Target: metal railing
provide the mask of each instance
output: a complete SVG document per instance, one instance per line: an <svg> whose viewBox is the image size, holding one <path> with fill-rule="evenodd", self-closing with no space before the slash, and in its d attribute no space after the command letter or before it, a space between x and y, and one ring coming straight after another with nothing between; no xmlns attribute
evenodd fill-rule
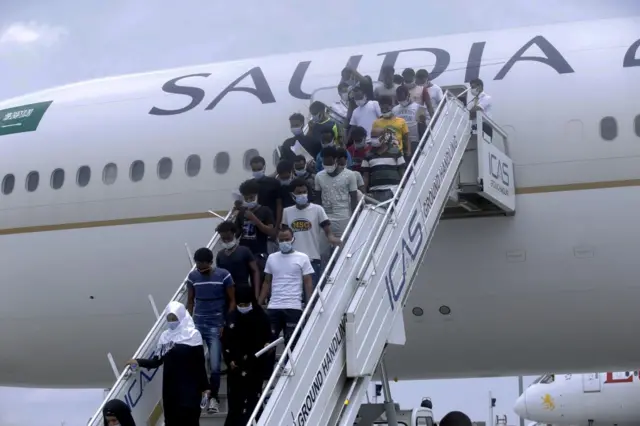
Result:
<svg viewBox="0 0 640 426"><path fill-rule="evenodd" d="M133 373L130 367L126 366L117 379L115 383L95 413L89 421L88 425L94 425L97 421L102 425L102 410L107 402L118 395L123 391L127 381ZM156 342L159 336L165 329L165 318L157 315L157 320L143 341L134 354L132 358L141 358L151 348L156 346ZM186 281L187 275L169 302L176 301L183 303L182 300L186 295ZM210 249L217 244L219 236L216 231L206 246ZM233 209L227 213L227 215L223 218L211 211L209 212L213 216L226 221L233 217ZM115 373L117 369L109 356L111 365ZM190 274L194 269L195 265L189 271Z"/></svg>
<svg viewBox="0 0 640 426"><path fill-rule="evenodd" d="M267 399L270 390L280 377L280 372L289 360L295 369L295 360L293 360L293 346L306 324L317 301L323 306L322 291L329 275L342 250L342 246L334 251L306 307L291 336L283 354L280 358L262 394L247 423L248 426L257 426L258 417ZM392 199L381 203L374 199L377 208L389 203L382 224L386 223L401 193L401 189L405 186L417 161L418 155L414 155L409 163L399 186ZM340 240L344 242L348 238L355 223L366 202L372 200L370 197L365 196L358 204L351 217ZM380 240L384 226L381 226L376 234L375 243L370 248L363 266L357 276L360 278ZM432 119L418 145L417 152L422 152L431 134L436 120ZM449 97L456 98L448 90L433 116L437 117Z"/></svg>

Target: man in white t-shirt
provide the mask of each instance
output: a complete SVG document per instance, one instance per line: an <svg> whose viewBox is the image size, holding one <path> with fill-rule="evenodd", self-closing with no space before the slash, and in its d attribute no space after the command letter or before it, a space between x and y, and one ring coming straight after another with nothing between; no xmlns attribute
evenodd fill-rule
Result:
<svg viewBox="0 0 640 426"><path fill-rule="evenodd" d="M410 97L408 89L401 85L397 90L397 97L399 104L392 109L393 114L397 117L403 118L407 124L409 131L409 135L408 140L411 146L411 153L415 153L421 136L419 131L418 124L421 117L427 114L426 108L412 101Z"/></svg>
<svg viewBox="0 0 640 426"><path fill-rule="evenodd" d="M295 205L284 209L283 214L282 224L288 226L293 232L295 237L293 247L297 251L307 254L310 258L311 264L314 270L313 279L313 287L316 287L322 274L321 263L323 247L321 239L325 237L328 242L334 246L341 245L340 239L334 236L331 230L331 223L323 207L309 202L308 189L306 182L302 179L295 179L289 186L295 199Z"/></svg>
<svg viewBox="0 0 640 426"><path fill-rule="evenodd" d="M304 293L304 300L308 301L313 291L312 276L314 271L309 258L306 254L293 249L294 236L292 230L288 228L282 228L278 235L279 251L269 255L265 267L265 277L258 302L262 305L271 293L267 311L274 338L278 337L282 331L286 345L302 315L302 302Z"/></svg>
<svg viewBox="0 0 640 426"><path fill-rule="evenodd" d="M479 79L475 79L470 82L470 93L472 97L470 101L467 104L467 108L470 112L470 117L472 120L472 130L476 130L476 111L482 111L487 117L491 118L492 114L492 101L491 96L485 93L484 90L483 81ZM487 123L483 123L483 131L490 139L492 136L492 127Z"/></svg>
<svg viewBox="0 0 640 426"><path fill-rule="evenodd" d="M377 101L368 99L362 87L358 86L353 89L352 93L357 106L354 110L351 117L350 124L352 126L358 126L362 127L367 131L367 135L370 136L374 121L381 116L381 112L380 107Z"/></svg>

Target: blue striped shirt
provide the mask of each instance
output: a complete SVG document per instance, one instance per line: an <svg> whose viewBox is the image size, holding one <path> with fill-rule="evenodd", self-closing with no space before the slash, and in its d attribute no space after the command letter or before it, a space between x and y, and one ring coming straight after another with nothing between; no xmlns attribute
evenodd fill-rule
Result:
<svg viewBox="0 0 640 426"><path fill-rule="evenodd" d="M189 275L186 281L187 287L194 292L195 298L195 302L193 319L196 325L204 325L214 327L218 327L224 325L224 320L227 303L226 298L226 290L234 284L231 275L228 270L220 268L214 268L211 272L204 274L197 270L192 271Z"/></svg>

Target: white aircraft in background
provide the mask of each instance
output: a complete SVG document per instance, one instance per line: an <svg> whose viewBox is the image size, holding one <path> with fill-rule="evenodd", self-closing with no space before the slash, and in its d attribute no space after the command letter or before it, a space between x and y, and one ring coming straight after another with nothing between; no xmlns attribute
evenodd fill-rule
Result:
<svg viewBox="0 0 640 426"><path fill-rule="evenodd" d="M538 423L558 425L585 426L603 425L634 426L640 424L640 408L638 404L640 397L640 381L637 371L593 373L581 374L558 374L541 376L523 392L516 402L514 410L519 416Z"/></svg>
<svg viewBox="0 0 640 426"><path fill-rule="evenodd" d="M397 379L410 379L531 374L543 371L607 368L619 370L636 364L640 345L633 327L620 328L618 324L640 322L636 224L640 197L640 19L633 17L447 36L291 54L102 79L47 90L0 103L0 281L5 287L0 302L0 384L57 387L103 387L114 380L106 355L110 351L120 364L130 357L156 319L146 297L151 293L160 306L173 294L188 270L184 242L194 249L209 241L216 223L207 210L225 214L232 203L231 191L250 175L248 160L259 153L270 161L277 146L289 136L288 117L292 112L307 112L310 99L337 99L336 85L346 62L376 79L382 64L428 69L439 86L460 90L464 83L480 76L494 101L493 118L509 135L515 167L518 213L513 217L449 220L442 222L420 272L428 285L417 286L405 310L406 346L389 348L387 371ZM504 346L518 348L518 357Z"/></svg>

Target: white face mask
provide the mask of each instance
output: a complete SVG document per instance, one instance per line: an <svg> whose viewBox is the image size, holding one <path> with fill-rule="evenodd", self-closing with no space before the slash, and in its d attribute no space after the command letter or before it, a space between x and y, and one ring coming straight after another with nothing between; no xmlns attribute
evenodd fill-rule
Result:
<svg viewBox="0 0 640 426"><path fill-rule="evenodd" d="M302 134L303 130L303 128L301 127L293 127L292 126L291 131L293 135L298 135Z"/></svg>
<svg viewBox="0 0 640 426"><path fill-rule="evenodd" d="M336 168L336 165L332 165L330 166L324 166L324 171L325 169L327 173L331 173L335 172Z"/></svg>
<svg viewBox="0 0 640 426"><path fill-rule="evenodd" d="M225 242L221 243L222 247L225 249L229 250L236 246L238 242L237 239L234 238L233 240L229 242Z"/></svg>
<svg viewBox="0 0 640 426"><path fill-rule="evenodd" d="M341 93L340 96L341 100L346 103L347 102L349 98L348 93Z"/></svg>
<svg viewBox="0 0 640 426"><path fill-rule="evenodd" d="M364 105L366 103L366 99L362 98L364 99L356 100L355 101L356 105L360 107Z"/></svg>
<svg viewBox="0 0 640 426"><path fill-rule="evenodd" d="M237 310L242 314L245 314L251 311L252 309L252 305L247 305L249 306L237 306Z"/></svg>

